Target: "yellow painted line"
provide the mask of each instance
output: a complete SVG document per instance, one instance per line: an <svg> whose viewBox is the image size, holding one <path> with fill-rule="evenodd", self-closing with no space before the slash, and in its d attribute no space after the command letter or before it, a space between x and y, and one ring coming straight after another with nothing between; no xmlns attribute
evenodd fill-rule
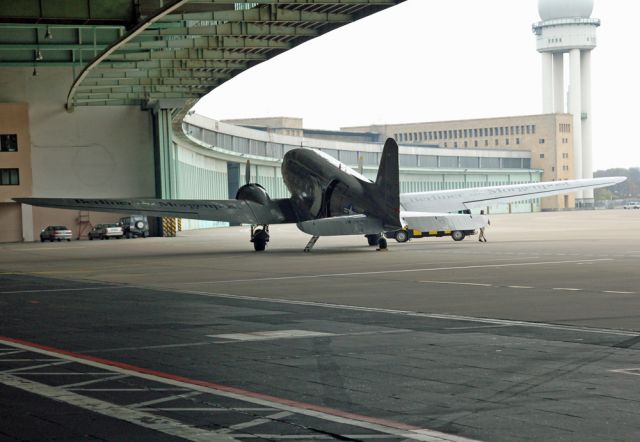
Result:
<svg viewBox="0 0 640 442"><path fill-rule="evenodd" d="M443 284L460 285L464 285L479 286L490 287L493 285L491 284L480 283L460 282L442 281L423 280L418 282L425 283Z"/></svg>

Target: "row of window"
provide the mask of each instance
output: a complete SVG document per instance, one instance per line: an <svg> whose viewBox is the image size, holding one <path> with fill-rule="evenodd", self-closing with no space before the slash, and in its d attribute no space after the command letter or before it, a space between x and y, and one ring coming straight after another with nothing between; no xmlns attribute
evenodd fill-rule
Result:
<svg viewBox="0 0 640 442"><path fill-rule="evenodd" d="M517 125L519 126L490 127L486 128L460 129L429 131L412 132L404 133L395 133L394 138L400 142L414 142L440 140L468 138L487 137L510 135L515 135L536 134L536 125Z"/></svg>
<svg viewBox="0 0 640 442"><path fill-rule="evenodd" d="M18 150L17 135L15 134L0 134L0 152L15 152Z"/></svg>
<svg viewBox="0 0 640 442"><path fill-rule="evenodd" d="M571 125L567 123L560 123L559 126L559 131L563 133L569 133Z"/></svg>
<svg viewBox="0 0 640 442"><path fill-rule="evenodd" d="M0 170L0 185L19 185L19 170L16 168L4 168Z"/></svg>
<svg viewBox="0 0 640 442"><path fill-rule="evenodd" d="M400 154L399 159L401 167L414 168L471 168L494 169L530 169L530 158L510 158L478 157ZM186 124L187 133L211 145L235 152L281 159L285 153L292 149L300 146L260 141L212 131L192 125ZM363 166L378 166L380 153L376 152L371 152L331 149L326 148L321 150L349 166L357 166L361 160Z"/></svg>

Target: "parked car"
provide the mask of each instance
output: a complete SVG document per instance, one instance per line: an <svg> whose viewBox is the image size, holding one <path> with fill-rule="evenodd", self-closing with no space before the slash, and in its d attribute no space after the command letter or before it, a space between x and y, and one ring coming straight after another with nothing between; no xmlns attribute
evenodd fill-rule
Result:
<svg viewBox="0 0 640 442"><path fill-rule="evenodd" d="M640 202L629 202L622 207L625 209L640 209Z"/></svg>
<svg viewBox="0 0 640 442"><path fill-rule="evenodd" d="M148 221L146 216L138 215L131 215L133 216L124 217L120 219L118 224L122 227L125 238L140 237L144 238L149 236L149 226Z"/></svg>
<svg viewBox="0 0 640 442"><path fill-rule="evenodd" d="M107 239L114 238L118 239L122 238L124 234L121 226L117 224L114 223L110 224L97 224L88 234L89 240L98 239Z"/></svg>
<svg viewBox="0 0 640 442"><path fill-rule="evenodd" d="M48 226L42 230L40 234L40 238L41 242L48 240L52 242L65 240L70 241L72 237L72 231L65 226Z"/></svg>

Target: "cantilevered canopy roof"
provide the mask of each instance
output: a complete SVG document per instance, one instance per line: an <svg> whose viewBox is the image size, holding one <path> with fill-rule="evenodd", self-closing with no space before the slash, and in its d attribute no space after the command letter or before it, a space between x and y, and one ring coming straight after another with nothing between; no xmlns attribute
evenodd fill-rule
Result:
<svg viewBox="0 0 640 442"><path fill-rule="evenodd" d="M0 0L0 67L25 66L37 71L51 66L72 66L74 82L68 93L67 108L83 105L146 105L152 102L165 99L186 100L198 99L244 70L324 33L399 3L405 0L188 0Z"/></svg>

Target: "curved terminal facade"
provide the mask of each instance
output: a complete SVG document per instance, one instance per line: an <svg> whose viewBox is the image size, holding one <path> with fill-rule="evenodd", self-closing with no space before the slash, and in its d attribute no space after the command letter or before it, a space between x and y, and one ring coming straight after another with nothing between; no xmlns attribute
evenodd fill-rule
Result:
<svg viewBox="0 0 640 442"><path fill-rule="evenodd" d="M353 138L370 139L369 141L347 141L340 131L279 130L297 135L287 135L214 120L194 113L184 118L181 128L175 128L173 141L175 164L173 181L177 197L183 199L225 199L234 197L238 187L245 182L245 164L250 159L251 169L251 181L262 184L272 198L284 198L290 196L281 177L280 165L284 154L291 149L302 147L319 149L353 168L362 167L365 176L375 179L384 139L374 140L375 134L349 135ZM400 144L401 192L415 192L537 182L541 180L542 170L531 168L531 152L502 149L460 149L423 145L406 145ZM489 208L493 213L540 211L539 199L515 204L506 204ZM183 220L183 228L201 228L227 224L195 220Z"/></svg>

